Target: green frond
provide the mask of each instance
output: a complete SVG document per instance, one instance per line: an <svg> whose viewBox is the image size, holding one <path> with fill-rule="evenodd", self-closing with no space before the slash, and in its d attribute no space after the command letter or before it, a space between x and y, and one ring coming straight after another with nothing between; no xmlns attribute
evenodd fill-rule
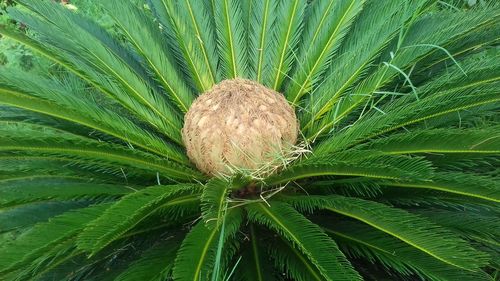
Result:
<svg viewBox="0 0 500 281"><path fill-rule="evenodd" d="M190 90L177 71L175 65L171 62L167 53L167 49L162 39L158 28L150 18L144 12L128 1L124 2L122 1L114 0L100 3L109 13L113 17L124 34L130 41L137 51L144 59L156 79L167 93L172 101L184 112L186 113L195 96Z"/></svg>
<svg viewBox="0 0 500 281"><path fill-rule="evenodd" d="M476 175L468 173L450 172L435 172L433 177L426 180L416 180L399 182L397 181L383 181L378 184L399 188L418 188L441 191L490 201L498 203L500 202L500 187L498 179Z"/></svg>
<svg viewBox="0 0 500 281"><path fill-rule="evenodd" d="M385 267L393 269L403 275L410 277L415 274L424 280L447 280L451 281L458 280L490 280L486 274L482 271L474 272L462 270L458 270L454 267L434 259L420 252L400 241L381 232L358 223L344 221L340 223L324 223L323 230L337 240L340 247L351 257L361 257L373 263L378 262L382 263Z"/></svg>
<svg viewBox="0 0 500 281"><path fill-rule="evenodd" d="M435 94L416 100L412 97L407 97L401 98L389 103L382 108L383 113L373 111L365 115L361 118L351 127L343 131L336 134L322 142L316 149L316 153L326 153L330 151L338 151L375 137L413 124L450 113L500 101L500 95L498 82L480 86L475 88Z"/></svg>
<svg viewBox="0 0 500 281"><path fill-rule="evenodd" d="M0 208L10 207L38 201L57 200L93 199L104 198L117 198L133 191L125 186L120 186L105 184L100 184L59 179L32 179L24 179L5 181L1 181L0 192Z"/></svg>
<svg viewBox="0 0 500 281"><path fill-rule="evenodd" d="M339 105L335 118L337 122L365 103L371 97L373 93L381 88L390 81L400 75L404 76L410 88L408 95L414 95L417 100L419 99L418 94L408 75L403 71L416 63L423 57L435 49L433 46L446 46L447 42L462 34L467 34L472 29L478 25L483 25L491 21L495 11L493 10L474 13L462 14L457 14L439 13L427 15L427 17L415 22L404 35L395 45L388 56L384 58L379 67L354 88L345 95ZM328 122L319 130L323 131L330 128L330 123ZM425 20L428 18L432 19L428 22ZM463 20L465 16L468 20Z"/></svg>
<svg viewBox="0 0 500 281"><path fill-rule="evenodd" d="M277 18L277 14L275 12L278 7L279 1L275 0L249 0L250 12L248 27L249 47L248 45L249 59L249 66L252 67L253 71L249 73L250 78L260 83L264 82L267 73L271 71L273 67L270 60L270 55L274 46L275 42L272 41L273 26Z"/></svg>
<svg viewBox="0 0 500 281"><path fill-rule="evenodd" d="M60 244L53 247L40 254L40 256L32 260L30 264L27 264L21 268L16 271L14 271L10 274L15 274L16 277L10 279L19 280L39 279L44 277L47 272L53 269L57 268L57 266L68 258L77 256L78 252L74 248L72 239L61 242Z"/></svg>
<svg viewBox="0 0 500 281"><path fill-rule="evenodd" d="M320 281L322 277L327 280L361 280L361 278L337 247L334 241L330 239L318 226L312 223L296 211L289 205L282 202L272 201L270 207L262 203L257 203L251 204L246 207L250 221L262 224L275 231L286 240L290 242L295 248L305 255L320 273L321 277L317 277Z"/></svg>
<svg viewBox="0 0 500 281"><path fill-rule="evenodd" d="M99 26L57 4L44 1L35 1L25 0L21 2L34 13L32 14L22 12L15 8L9 8L9 14L15 19L26 24L38 34L37 40L41 41L51 49L59 49L59 56L62 56L85 75L89 75L89 80L100 86L103 91L118 101L135 114L177 142L181 144L180 135L181 121L177 113L162 96L139 62L133 57L129 50L122 46Z"/></svg>
<svg viewBox="0 0 500 281"><path fill-rule="evenodd" d="M290 203L295 207L302 211L311 212L318 209L322 209L337 213L354 219L362 222L388 234L402 241L416 249L449 265L466 270L476 270L487 264L488 259L486 255L474 249L465 241L460 238L452 232L429 221L419 216L407 212L401 209L395 208L379 203L356 198L333 195L327 196L303 196L287 197L286 201Z"/></svg>
<svg viewBox="0 0 500 281"><path fill-rule="evenodd" d="M437 74L435 78L420 86L419 95L421 97L434 94L438 92L449 91L476 87L482 85L500 80L499 71L500 73L500 53L496 52L492 52L489 50L485 50L469 56L460 61L458 65L454 64L439 72Z"/></svg>
<svg viewBox="0 0 500 281"><path fill-rule="evenodd" d="M30 264L31 260L38 258L39 255L67 241L79 233L85 226L88 223L103 213L110 205L104 204L67 212L51 219L47 222L38 224L34 227L14 240L3 245L0 248L3 254L0 258L0 272L4 273L14 269L21 268L25 265Z"/></svg>
<svg viewBox="0 0 500 281"><path fill-rule="evenodd" d="M286 92L287 98L295 105L301 97L312 89L313 85L317 84L323 74L329 67L332 59L356 17L362 11L365 0L358 1L354 0L344 1L330 1L316 1L311 4L310 11L306 20L303 36L299 44L300 54L296 63L297 65L290 79L291 83Z"/></svg>
<svg viewBox="0 0 500 281"><path fill-rule="evenodd" d="M332 193L341 195L351 197L373 198L383 194L383 188L377 179L360 177L351 177L349 178L331 179L319 180L312 182L308 184L307 189L316 192L320 194L330 194Z"/></svg>
<svg viewBox="0 0 500 281"><path fill-rule="evenodd" d="M473 129L462 130L458 129L442 129L424 130L399 134L393 134L387 137L375 140L368 143L366 147L373 150L383 151L384 153L391 154L429 153L473 153L496 154L500 154L500 129L496 127Z"/></svg>
<svg viewBox="0 0 500 281"><path fill-rule="evenodd" d="M216 227L221 223L227 209L228 204L227 200L229 191L231 187L231 183L223 179L213 178L205 185L201 198L201 208L204 221L209 229Z"/></svg>
<svg viewBox="0 0 500 281"><path fill-rule="evenodd" d="M448 192L443 192L425 189L392 188L384 190L383 196L378 196L375 200L382 203L401 208L432 208L437 207L441 208L443 207L452 210L495 210L496 212L500 212L497 206L498 204L491 201L476 198L468 196L459 195Z"/></svg>
<svg viewBox="0 0 500 281"><path fill-rule="evenodd" d="M77 244L79 249L86 251L91 255L95 255L99 251L131 230L143 220L157 211L159 208L171 205L179 204L185 197L189 197L193 194L199 192L199 188L195 185L181 184L180 185L160 186L151 187L129 194L118 201L109 208L98 218L89 223L78 237ZM169 223L176 223L176 217L171 216Z"/></svg>
<svg viewBox="0 0 500 281"><path fill-rule="evenodd" d="M242 250L242 256L241 263L245 266L240 266L238 269L243 281L273 281L278 280L273 274L273 270L270 261L264 242L261 241L262 236L254 224L250 224L248 236L249 241Z"/></svg>
<svg viewBox="0 0 500 281"><path fill-rule="evenodd" d="M110 164L76 161L73 157L65 158L55 155L38 155L32 152L27 155L20 155L20 152L0 152L0 184L14 180L35 179L48 179L71 180L99 183L110 183L120 185L134 185L149 182L156 182L159 175L144 175L144 173L139 171L125 170L120 167L114 166ZM162 175L160 178L166 180Z"/></svg>
<svg viewBox="0 0 500 281"><path fill-rule="evenodd" d="M432 209L420 210L416 209L411 211L422 216L423 216L437 224L441 225L458 232L463 237L480 242L486 242L491 241L495 246L500 244L495 240L500 234L500 219L495 212L478 211L466 210L453 210L453 211L434 208Z"/></svg>
<svg viewBox="0 0 500 281"><path fill-rule="evenodd" d="M334 153L332 156L314 156L308 159L301 161L278 174L271 176L265 180L265 184L272 185L285 184L289 182L301 179L322 176L359 176L371 178L392 179L409 179L428 178L432 173L430 162L417 157L412 158L403 156L375 156L358 159L338 159Z"/></svg>
<svg viewBox="0 0 500 281"><path fill-rule="evenodd" d="M124 271L117 277L113 280L120 281L134 281L138 280L151 281L156 281L165 280L173 267L173 265L175 258L175 254L178 249L180 241L177 237L167 239L156 244L146 251Z"/></svg>
<svg viewBox="0 0 500 281"><path fill-rule="evenodd" d="M82 161L91 161L95 166L101 161L108 164L119 165L119 169L124 166L133 166L155 174L159 173L168 177L183 179L197 177L195 172L190 168L176 164L173 162L155 156L151 154L109 143L105 143L90 139L47 127L25 123L7 122L0 127L0 151L17 151L20 153L25 153L29 155L33 153L55 155L66 157L72 157Z"/></svg>
<svg viewBox="0 0 500 281"><path fill-rule="evenodd" d="M38 223L44 222L51 218L73 209L86 207L89 203L74 201L69 202L51 201L45 202L36 202L14 208L0 210L0 235L4 234L6 237L6 241L14 238L32 226Z"/></svg>
<svg viewBox="0 0 500 281"><path fill-rule="evenodd" d="M404 28L407 22L428 5L428 1L406 1L402 2L384 1L369 1L359 15L357 20L353 23L349 33L346 37L326 74L325 82L312 92L308 101L307 111L301 119L305 131L317 133L319 129L311 129L312 126L317 127L317 122L326 113L335 109L340 97L364 77L372 66L373 61L379 56L381 51L397 36L400 28Z"/></svg>
<svg viewBox="0 0 500 281"><path fill-rule="evenodd" d="M270 67L269 71L265 73L263 83L267 86L277 91L280 91L285 80L294 63L296 54L294 53L297 45L299 42L303 27L303 16L307 5L305 0L293 0L289 1L280 1L276 12L277 16L271 40L272 44L267 47L265 56L268 52Z"/></svg>
<svg viewBox="0 0 500 281"><path fill-rule="evenodd" d="M173 279L186 281L189 280L195 281L204 280L208 280L214 267L218 245L218 237L223 230L224 234L222 238L223 243L234 236L240 227L242 220L242 213L240 209L232 209L227 212L224 220L225 224L220 224L211 229L206 227L205 222L201 221L196 224L187 235L178 251L173 270ZM224 225L223 229L220 228Z"/></svg>
<svg viewBox="0 0 500 281"><path fill-rule="evenodd" d="M320 281L325 280L313 263L309 260L305 254L294 248L292 244L282 240L272 240L272 247L268 247L267 250L268 254L274 262L274 267L280 271L287 277L293 280L302 281Z"/></svg>
<svg viewBox="0 0 500 281"><path fill-rule="evenodd" d="M214 37L214 31L209 28L212 26L205 23L207 17L204 5L193 5L191 0L184 0L175 2L163 0L149 0L152 10L164 29L169 29L167 32L171 34L180 51L179 55L183 58L187 65L185 72L189 73L190 78L193 80L197 90L201 93L210 89L216 82L214 55L208 56L208 53L214 54L215 43L211 41ZM208 40L203 42L204 38ZM206 49L212 49L210 52Z"/></svg>
<svg viewBox="0 0 500 281"><path fill-rule="evenodd" d="M215 1L215 18L217 35L218 51L220 58L221 77L224 79L228 79L240 77L248 77L248 55L245 26L244 24L242 12L242 5L241 1L233 0L223 0L219 1Z"/></svg>
<svg viewBox="0 0 500 281"><path fill-rule="evenodd" d="M119 116L107 108L97 105L92 96L85 93L85 85L69 81L60 82L55 80L41 77L14 69L9 69L9 72L0 74L0 103L6 104L39 113L45 114L94 129L118 138L124 142L132 144L169 158L178 159L185 159L179 149L138 126L127 118Z"/></svg>

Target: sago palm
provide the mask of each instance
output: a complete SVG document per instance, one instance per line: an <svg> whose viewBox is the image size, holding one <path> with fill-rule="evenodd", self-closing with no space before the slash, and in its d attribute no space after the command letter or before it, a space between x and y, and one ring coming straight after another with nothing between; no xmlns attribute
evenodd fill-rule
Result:
<svg viewBox="0 0 500 281"><path fill-rule="evenodd" d="M26 32L2 26L0 33L25 45L55 63L46 75L38 76L13 69L0 69L0 280L258 280L493 280L500 270L500 191L499 178L500 128L498 124L500 92L500 5L480 3L470 9L458 8L444 1L405 0L151 0L136 7L134 2L117 0L97 1L117 22L111 33L79 13L53 1L19 0L8 15L28 28Z"/></svg>

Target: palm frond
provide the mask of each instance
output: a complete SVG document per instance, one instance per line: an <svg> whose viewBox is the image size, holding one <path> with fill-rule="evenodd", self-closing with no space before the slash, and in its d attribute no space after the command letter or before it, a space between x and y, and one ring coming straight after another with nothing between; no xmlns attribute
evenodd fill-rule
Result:
<svg viewBox="0 0 500 281"><path fill-rule="evenodd" d="M435 50L432 46L444 46L448 42L463 34L468 34L474 27L485 25L492 20L492 11L484 11L474 14L431 14L417 22L394 43L385 58L383 56L380 66L368 77L364 78L363 82L358 84L344 95L328 101L330 104L330 109L335 111L329 114L322 123L324 124L314 130L323 133L332 127L332 119L331 114L334 114L335 118L334 123L339 121L359 107L373 96L373 92L377 91L387 83L399 75L403 75L410 87L411 92L418 100L418 95L408 76L403 70L408 68L426 55ZM338 102L337 107L333 108L333 102ZM467 17L468 21L463 21L463 17ZM456 19L462 17L460 21ZM432 19L427 22L427 18ZM435 31L429 31L429 28Z"/></svg>
<svg viewBox="0 0 500 281"><path fill-rule="evenodd" d="M269 256L274 260L274 266L287 277L299 281L318 281L325 280L321 273L307 257L305 254L294 248L292 244L287 241L282 241L276 240L272 241L273 245L272 247L268 247L267 251Z"/></svg>
<svg viewBox="0 0 500 281"><path fill-rule="evenodd" d="M248 213L249 220L258 223L262 224L275 231L288 241L298 250L306 256L326 280L362 280L360 277L337 247L334 241L328 238L320 228L295 211L292 207L285 203L273 201L269 207L262 203L255 203L247 206L246 209Z"/></svg>
<svg viewBox="0 0 500 281"><path fill-rule="evenodd" d="M323 74L328 68L332 59L356 17L361 11L365 1L334 1L317 1L312 3L310 8L311 10L305 23L305 27L304 34L299 47L301 52L298 56L297 66L290 78L292 82L286 92L288 99L295 105L304 94L310 91L313 85L317 84Z"/></svg>
<svg viewBox="0 0 500 281"><path fill-rule="evenodd" d="M86 75L90 75L90 79L109 95L117 100L126 107L175 141L181 144L180 135L181 122L177 112L174 109L158 91L157 87L149 77L139 61L134 58L130 51L121 45L99 26L57 4L43 1L31 1L27 0L21 2L35 14L24 13L15 8L9 9L9 14L15 19L28 25L33 31L37 32L37 40L42 41L52 49L60 49L59 54ZM110 80L108 75L112 75L114 79Z"/></svg>
<svg viewBox="0 0 500 281"><path fill-rule="evenodd" d="M228 79L240 77L248 77L248 54L245 29L242 12L242 4L240 1L232 0L215 1L215 16L218 46L218 51L220 58L221 77Z"/></svg>
<svg viewBox="0 0 500 281"><path fill-rule="evenodd" d="M454 194L447 192L443 192L421 189L410 189L392 188L384 191L383 198L381 195L373 200L393 206L403 208L417 208L421 207L425 208L442 207L452 210L494 210L498 211L496 204L491 201L475 198L473 197Z"/></svg>
<svg viewBox="0 0 500 281"><path fill-rule="evenodd" d="M381 109L385 113L376 112L372 112L365 115L360 119L350 128L342 132L338 133L318 146L316 150L319 153L326 153L329 151L338 151L383 134L406 126L450 113L475 107L487 104L495 103L500 100L500 94L497 83L488 83L490 84L480 86L474 89L453 91L429 96L414 101L414 97L404 97L388 104Z"/></svg>
<svg viewBox="0 0 500 281"><path fill-rule="evenodd" d="M249 60L249 66L253 68L253 70L250 74L250 78L260 83L264 81L267 73L273 68L269 58L274 42L272 42L272 29L278 16L274 12L278 8L279 1L273 0L266 0L262 1L258 0L249 0L250 10L250 16L248 26L249 48L248 46Z"/></svg>
<svg viewBox="0 0 500 281"><path fill-rule="evenodd" d="M26 179L11 180L7 182L3 181L0 190L0 208L10 207L33 202L51 200L55 199L60 200L65 200L107 198L116 198L124 195L130 193L131 189L126 187L106 184L100 184L85 182L81 182L73 180L63 180L59 178L51 179L34 179L30 178Z"/></svg>
<svg viewBox="0 0 500 281"><path fill-rule="evenodd" d="M179 240L176 236L172 238L161 241L146 251L124 271L113 280L120 281L132 281L140 279L146 281L157 281L166 279L173 266L176 252L179 246Z"/></svg>
<svg viewBox="0 0 500 281"><path fill-rule="evenodd" d="M82 161L86 160L91 161L95 166L100 161L108 164L128 165L135 162L136 168L147 170L154 174L159 173L164 174L169 177L177 178L181 178L196 176L196 172L189 168L144 152L127 148L123 146L104 143L58 130L43 126L24 123L8 122L1 125L0 130L0 151L16 151L30 155L45 154L72 157Z"/></svg>
<svg viewBox="0 0 500 281"><path fill-rule="evenodd" d="M45 251L65 242L69 238L73 237L84 228L86 224L98 216L110 206L108 204L104 204L67 212L63 214L50 219L49 222L38 224L27 232L16 239L2 246L2 252L7 254L1 256L0 261L0 272L4 273L15 269L20 268L29 263Z"/></svg>
<svg viewBox="0 0 500 281"><path fill-rule="evenodd" d="M254 224L249 224L249 230L248 237L249 241L242 251L242 258L241 263L246 266L240 266L238 269L243 280L248 281L271 281L278 280L273 274L273 270L269 263L269 257L264 244L261 240L262 236Z"/></svg>
<svg viewBox="0 0 500 281"><path fill-rule="evenodd" d="M10 105L62 119L94 129L118 138L124 142L132 144L169 158L178 159L185 158L177 148L138 126L127 118L119 116L105 107L97 105L93 97L84 93L85 85L77 84L72 81L61 82L41 77L10 68L8 73L0 73L0 103Z"/></svg>
<svg viewBox="0 0 500 281"><path fill-rule="evenodd" d="M425 189L442 191L469 197L477 198L494 202L500 202L500 186L498 183L498 179L476 175L468 173L450 172L436 172L432 178L428 180L417 180L405 182L391 182L389 181L381 182L379 184L394 187L421 188Z"/></svg>
<svg viewBox="0 0 500 281"><path fill-rule="evenodd" d="M437 208L432 209L422 210L415 209L411 211L425 217L431 221L458 232L462 237L481 242L492 243L494 246L500 244L494 240L500 235L500 219L495 212L464 210L453 211Z"/></svg>
<svg viewBox="0 0 500 281"><path fill-rule="evenodd" d="M89 202L81 201L48 201L46 202L37 202L15 207L17 208L2 209L0 213L0 235L3 235L2 240L2 245L8 241L17 237L35 224L45 222L51 218L71 210L86 207Z"/></svg>
<svg viewBox="0 0 500 281"><path fill-rule="evenodd" d="M240 209L234 209L227 212L224 221L226 222L211 229L207 228L203 221L198 222L187 235L182 244L178 252L173 271L173 276L175 280L190 280L194 281L203 280L208 280L214 266L217 249L217 237L223 230L224 234L222 238L223 243L237 232L242 222L242 214ZM225 228L221 228L223 224Z"/></svg>
<svg viewBox="0 0 500 281"><path fill-rule="evenodd" d="M338 240L341 248L350 256L355 257L361 257L372 262L378 261L387 267L395 270L404 276L418 275L421 279L430 280L489 280L488 276L483 271L475 272L460 270L431 258L423 253L420 253L413 248L400 241L381 232L358 223L346 222L340 223L327 223L323 228L327 233Z"/></svg>
<svg viewBox="0 0 500 281"><path fill-rule="evenodd" d="M86 251L93 255L132 229L147 217L154 213L161 207L165 205L173 205L184 199L183 197L189 197L194 193L199 192L198 186L182 184L181 185L161 186L152 187L136 192L124 197L113 205L101 216L88 224L78 238L77 242L78 248ZM171 217L170 223L176 222L176 217Z"/></svg>
<svg viewBox="0 0 500 281"><path fill-rule="evenodd" d="M488 261L487 256L471 247L467 243L452 232L433 223L421 217L412 214L400 209L390 207L386 205L371 201L355 198L344 197L336 195L328 196L314 196L290 197L287 201L300 210L311 212L317 209L325 209L360 221L399 239L417 249L449 265L457 267L465 270L476 270L485 265Z"/></svg>
<svg viewBox="0 0 500 281"><path fill-rule="evenodd" d="M271 185L283 184L300 179L321 176L360 176L372 178L391 179L397 179L424 178L429 177L432 173L430 162L426 161L421 158L415 157L414 158L398 156L375 156L358 159L349 159L345 160L336 158L336 154L331 156L319 156L308 159L291 166L280 173L272 176L265 180L266 184Z"/></svg>
<svg viewBox="0 0 500 281"><path fill-rule="evenodd" d="M154 25L152 19L146 15L143 11L134 6L131 2L111 1L106 1L101 3L115 20L127 38L128 38L139 54L143 56L146 63L151 70L151 72L155 74L155 78L169 95L171 100L185 113L194 99L194 95L187 86L179 74L174 64L170 61L167 53L167 49L158 31L158 27ZM139 21L142 25L136 25Z"/></svg>
<svg viewBox="0 0 500 281"><path fill-rule="evenodd" d="M369 1L364 9L360 14L357 21L354 22L348 35L342 44L338 53L326 74L328 79L312 93L308 102L309 106L302 119L303 129L308 130L326 113L330 111L339 100L339 97L346 91L352 88L361 78L365 77L373 62L379 55L382 50L397 36L400 28L404 28L408 21L426 7L429 1L421 1L415 2L405 1L402 3L379 1Z"/></svg>
<svg viewBox="0 0 500 281"><path fill-rule="evenodd" d="M206 7L202 5L198 7L193 5L191 0L186 0L174 2L163 0L149 0L152 10L164 29L169 29L168 32L179 49L182 57L187 65L186 71L194 82L197 90L201 93L210 89L216 82L215 66L217 62L215 59L215 43L213 42L214 34L210 24L206 24L207 14Z"/></svg>
<svg viewBox="0 0 500 281"><path fill-rule="evenodd" d="M278 14L272 35L271 42L276 42L267 48L266 53L268 53L270 65L272 66L268 73L265 74L263 82L267 86L277 91L280 91L287 74L290 70L295 59L294 58L294 52L298 43L303 27L303 17L306 5L306 0L293 0L291 1L281 1L278 6L277 11Z"/></svg>
<svg viewBox="0 0 500 281"><path fill-rule="evenodd" d="M215 178L209 181L205 186L201 198L201 206L203 218L204 222L206 223L208 228L218 227L218 224L221 224L226 211L228 202L227 201L228 193L231 187L231 183L223 179Z"/></svg>
<svg viewBox="0 0 500 281"><path fill-rule="evenodd" d="M77 161L72 157L65 158L57 155L42 154L30 152L28 153L17 152L4 152L0 153L0 180L2 183L14 180L36 179L72 180L99 183L111 183L121 185L132 185L149 182L156 182L159 175L146 175L142 172L138 172L121 168L111 164L99 163L94 164L93 161L84 162L82 161ZM167 179L160 175L160 179Z"/></svg>
<svg viewBox="0 0 500 281"><path fill-rule="evenodd" d="M495 127L463 130L457 129L443 129L425 130L399 134L392 134L391 136L372 141L366 146L369 149L381 151L388 154L432 153L453 153L496 154L500 153L500 145L498 139L500 136L500 130Z"/></svg>

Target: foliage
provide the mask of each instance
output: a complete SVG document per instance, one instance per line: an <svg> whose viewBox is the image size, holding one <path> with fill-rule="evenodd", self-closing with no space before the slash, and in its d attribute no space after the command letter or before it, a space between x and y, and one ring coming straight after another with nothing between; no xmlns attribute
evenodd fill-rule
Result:
<svg viewBox="0 0 500 281"><path fill-rule="evenodd" d="M0 99L0 280L272 280L492 280L499 276L500 129L499 125L500 93L500 6L495 1L263 0L225 0L71 1L76 10L49 0L19 0L1 16ZM312 151L280 168L264 180L247 174L210 178L195 169L185 154L181 137L183 115L196 97L222 80L236 77L249 78L283 93L299 115L302 147ZM32 67L22 63L24 55L32 58Z"/></svg>

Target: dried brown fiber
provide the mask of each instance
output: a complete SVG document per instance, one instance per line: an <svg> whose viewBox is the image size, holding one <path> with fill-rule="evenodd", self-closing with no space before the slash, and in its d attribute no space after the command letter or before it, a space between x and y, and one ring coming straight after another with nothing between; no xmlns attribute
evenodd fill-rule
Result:
<svg viewBox="0 0 500 281"><path fill-rule="evenodd" d="M284 154L297 141L298 127L296 116L293 109L281 94L265 87L256 82L240 78L223 81L198 97L194 102L185 116L185 122L182 134L189 158L200 170L210 175L225 174L230 174L233 168L240 169L256 170Z"/></svg>

